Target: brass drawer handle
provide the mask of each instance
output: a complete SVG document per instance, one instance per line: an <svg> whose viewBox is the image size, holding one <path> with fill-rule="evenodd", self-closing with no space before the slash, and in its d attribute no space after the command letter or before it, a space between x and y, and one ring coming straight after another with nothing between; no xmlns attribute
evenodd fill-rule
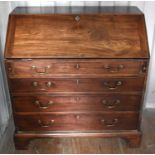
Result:
<svg viewBox="0 0 155 155"><path fill-rule="evenodd" d="M75 101L77 102L80 101L80 97L75 97Z"/></svg>
<svg viewBox="0 0 155 155"><path fill-rule="evenodd" d="M46 82L46 84L47 87L52 87L53 85L54 84L50 81Z"/></svg>
<svg viewBox="0 0 155 155"><path fill-rule="evenodd" d="M79 22L80 20L80 16L76 15L78 16L75 16L75 21Z"/></svg>
<svg viewBox="0 0 155 155"><path fill-rule="evenodd" d="M41 109L45 109L50 108L48 107L54 104L54 102L53 101L49 101L46 106L43 106L41 105L39 100L37 100L33 103Z"/></svg>
<svg viewBox="0 0 155 155"><path fill-rule="evenodd" d="M49 65L45 66L42 70L43 71L39 71L37 67L33 65L31 68L34 70L35 70L36 73L41 74L47 74L47 70L52 67Z"/></svg>
<svg viewBox="0 0 155 155"><path fill-rule="evenodd" d="M116 67L111 66L109 65L105 65L104 68L109 72L113 73L118 72L123 69L124 69L124 65L119 65Z"/></svg>
<svg viewBox="0 0 155 155"><path fill-rule="evenodd" d="M38 120L38 124L42 127L46 128L52 126L54 122L54 120L50 120L49 122L44 122L40 120Z"/></svg>
<svg viewBox="0 0 155 155"><path fill-rule="evenodd" d="M144 62L142 66L142 73L146 73L147 69L147 62Z"/></svg>
<svg viewBox="0 0 155 155"><path fill-rule="evenodd" d="M110 102L106 100L102 100L102 102L107 108L111 109L116 107L116 105L120 104L120 100L116 99L118 100L113 101L115 102Z"/></svg>
<svg viewBox="0 0 155 155"><path fill-rule="evenodd" d="M8 67L8 71L11 72L12 72L12 68L10 67Z"/></svg>
<svg viewBox="0 0 155 155"><path fill-rule="evenodd" d="M38 82L34 81L33 83L32 81L32 86L37 87L38 86Z"/></svg>
<svg viewBox="0 0 155 155"><path fill-rule="evenodd" d="M75 116L78 121L80 118L80 117L81 116L77 115Z"/></svg>
<svg viewBox="0 0 155 155"><path fill-rule="evenodd" d="M124 83L121 81L117 81L113 84L109 82L104 82L104 86L105 86L110 90L114 90L118 88L118 86L120 86Z"/></svg>
<svg viewBox="0 0 155 155"><path fill-rule="evenodd" d="M52 87L53 85L54 84L50 81L49 81L44 84L48 87ZM33 81L32 84L32 86L37 87L38 86L38 82L37 81Z"/></svg>
<svg viewBox="0 0 155 155"><path fill-rule="evenodd" d="M115 118L114 119L109 121L107 120L102 119L101 122L102 123L106 126L109 127L115 126L118 122L118 120L119 119Z"/></svg>

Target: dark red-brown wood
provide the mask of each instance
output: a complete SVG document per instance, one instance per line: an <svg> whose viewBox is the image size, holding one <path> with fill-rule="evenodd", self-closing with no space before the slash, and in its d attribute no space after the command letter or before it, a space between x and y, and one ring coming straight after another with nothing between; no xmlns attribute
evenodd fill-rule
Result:
<svg viewBox="0 0 155 155"><path fill-rule="evenodd" d="M74 7L70 8L66 7L34 8L24 8L16 8L10 15L9 20L5 51L5 63L12 103L14 117L16 129L15 134L15 145L17 149L26 149L31 139L39 138L68 137L119 137L124 139L128 142L129 146L136 147L140 145L141 137L140 125L141 123L141 112L147 77L149 58L149 53L145 22L143 13L135 7Z"/></svg>
<svg viewBox="0 0 155 155"><path fill-rule="evenodd" d="M149 58L148 49L146 41L146 35L145 28L143 24L144 17L142 14L132 15L127 14L123 16L124 15L119 14L115 15L109 14L71 14L48 14L41 15L41 14L25 16L26 15L21 13L19 14L12 14L9 18L14 18L15 24L12 25L14 31L11 33L7 43L8 48L6 48L5 55L6 58L72 58ZM13 40L9 40L13 38Z"/></svg>
<svg viewBox="0 0 155 155"><path fill-rule="evenodd" d="M137 127L138 121L138 114L136 113L116 113L118 112L112 113L105 113L101 114L99 113L95 114L93 112L89 113L85 113L57 114L50 114L50 115L45 113L43 114L39 114L35 113L32 115L17 115L15 116L16 122L16 124L19 130L24 131L77 131L81 131L110 130L136 130L138 126Z"/></svg>
<svg viewBox="0 0 155 155"><path fill-rule="evenodd" d="M108 76L128 76L145 75L145 71L143 71L143 68L147 62L146 60L138 60L128 59L130 60L122 59L109 59L111 60L103 59L41 59L37 60L33 59L34 60L7 60L6 63L7 68L9 75L10 78L28 78L35 77L39 78L48 77L63 77L61 76L68 77L66 76L71 77L81 77L85 76L90 77L95 76L93 77L103 76L101 77Z"/></svg>
<svg viewBox="0 0 155 155"><path fill-rule="evenodd" d="M92 79L70 78L59 78L55 79L51 78L37 79L36 78L32 79L11 79L10 82L10 88L13 93L30 92L65 92L107 92L121 92L119 91L128 92L142 92L143 88L144 80L143 76L138 78L110 78L96 79L90 78Z"/></svg>
<svg viewBox="0 0 155 155"><path fill-rule="evenodd" d="M15 96L12 98L13 104L14 107L16 112L55 112L82 111L95 111L93 110L100 111L138 111L140 107L141 99L141 95L122 94L116 93L118 94L113 94L93 95L84 95L64 96L43 95L29 96Z"/></svg>

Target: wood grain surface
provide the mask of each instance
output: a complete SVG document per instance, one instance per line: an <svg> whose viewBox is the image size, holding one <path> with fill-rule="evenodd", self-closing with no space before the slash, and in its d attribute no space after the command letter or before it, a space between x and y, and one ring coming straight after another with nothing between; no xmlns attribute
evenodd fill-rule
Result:
<svg viewBox="0 0 155 155"><path fill-rule="evenodd" d="M147 68L147 60L139 59L140 60L128 59L129 60L123 59L43 59L35 60L37 59L28 60L24 59L26 60L7 60L6 63L6 69L8 70L8 74L9 78L33 78L58 77L95 77L116 76L122 76L120 77L128 76L145 75L146 71L143 71L143 67Z"/></svg>
<svg viewBox="0 0 155 155"><path fill-rule="evenodd" d="M135 153L135 154L139 153L144 154L153 154L155 151L155 133L154 135L155 125L154 120L155 110L153 109L146 109L143 113L142 125L142 129L143 133L141 146L137 148L129 148L123 140L118 138L85 138L87 137L79 138L52 138L36 139L32 141L31 142L29 146L28 150L16 150L14 146L13 137L13 132L14 128L12 120L11 120L3 138L2 145L3 146L0 152L1 153L9 154L13 153L18 154L34 154L43 153L48 154L46 153L62 154L60 153L67 154L94 154L99 153L97 154L109 153L114 154L118 153L131 154Z"/></svg>
<svg viewBox="0 0 155 155"><path fill-rule="evenodd" d="M141 143L141 131L140 127L142 114L141 109L143 101L147 77L149 58L149 54L144 15L137 9L133 7L126 9L125 7L105 8L86 7L83 11L75 13L76 8L78 12L82 7L75 7L72 11L60 13L60 9L66 9L66 7L56 7L57 11L52 12L46 7L43 12L38 8L17 8L10 14L8 28L5 52L5 63L12 103L15 124L16 128L14 135L15 148L20 149L27 149L30 141L37 138L88 137L99 138L111 138L115 137L124 139L130 147L139 147Z"/></svg>
<svg viewBox="0 0 155 155"><path fill-rule="evenodd" d="M116 112L112 113L102 113L98 112L94 113L95 112L83 113L79 113L73 112L75 113L69 113L45 114L47 113L40 114L36 113L30 114L19 114L15 115L15 117L16 125L19 131L70 131L70 132L74 131L78 131L79 133L83 131L91 131L95 132L95 129L98 133L101 130L136 130L138 126L138 113L131 112L119 113Z"/></svg>
<svg viewBox="0 0 155 155"><path fill-rule="evenodd" d="M141 103L141 95L122 94L120 93L113 94L111 93L112 94L94 95L80 95L64 96L44 95L28 96L30 95L24 96L16 96L12 97L13 106L14 108L15 112L59 112L80 111L129 111L139 111L139 110Z"/></svg>
<svg viewBox="0 0 155 155"><path fill-rule="evenodd" d="M137 77L131 78L114 78L110 77L112 78L97 79L95 78L96 79L90 78L92 79L88 79L82 78L84 79L76 78L59 78L55 79L49 78L51 79L46 78L38 79L11 79L10 82L10 88L12 92L12 93L31 92L48 92L52 93L57 92L83 92L83 93L90 92L121 92L119 91L128 92L142 92L143 90L144 78L142 77L135 78Z"/></svg>
<svg viewBox="0 0 155 155"><path fill-rule="evenodd" d="M147 45L145 37L145 29L143 23L143 15L137 15L133 16L129 15L89 15L75 15L53 14L49 15L28 16L22 15L13 15L9 18L15 18L14 20L15 24L11 23L10 26L14 31L9 34L9 39L5 53L5 58L148 58L148 52Z"/></svg>

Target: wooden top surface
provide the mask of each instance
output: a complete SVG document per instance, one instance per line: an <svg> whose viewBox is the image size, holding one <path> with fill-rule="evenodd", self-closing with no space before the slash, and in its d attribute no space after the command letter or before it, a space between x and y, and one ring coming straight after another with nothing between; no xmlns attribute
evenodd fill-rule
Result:
<svg viewBox="0 0 155 155"><path fill-rule="evenodd" d="M121 6L117 7L109 6L83 6L85 7L79 6L58 6L56 7L18 7L13 10L12 14L16 15L33 14L78 14L76 13L81 14L114 14L142 14L142 13L138 8L133 6L131 7Z"/></svg>
<svg viewBox="0 0 155 155"><path fill-rule="evenodd" d="M14 10L10 16L8 30L5 53L5 58L148 58L149 54L146 31L145 27L145 23L143 14L135 7L83 7L72 7L73 11L68 7L51 7L41 8L32 7L28 8L18 8ZM57 10L52 13L51 9Z"/></svg>

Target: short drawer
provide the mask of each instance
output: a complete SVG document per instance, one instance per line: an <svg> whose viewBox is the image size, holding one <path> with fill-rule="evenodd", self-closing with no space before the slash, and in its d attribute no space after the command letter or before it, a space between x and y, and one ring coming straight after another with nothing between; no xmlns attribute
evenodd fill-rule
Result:
<svg viewBox="0 0 155 155"><path fill-rule="evenodd" d="M142 60L138 60L112 59L106 60L108 59L95 59L85 60L81 59L77 60L72 59L72 60L67 59L61 60L52 60L54 59L49 60L45 60L41 59L42 60L31 60L27 61L15 60L10 60L6 61L6 69L7 67L9 77L13 78L34 77L41 77L62 76L85 76L100 76L104 75L105 76L112 75L123 76L142 75L146 72L147 68L146 63L148 61Z"/></svg>
<svg viewBox="0 0 155 155"><path fill-rule="evenodd" d="M46 114L40 115L42 114L24 115L17 115L15 116L16 122L16 126L22 131L75 131L82 130L80 131L89 130L133 130L137 129L138 125L138 113L131 113L128 112L124 113L101 113L103 114L97 113L85 113L55 114Z"/></svg>
<svg viewBox="0 0 155 155"><path fill-rule="evenodd" d="M41 95L35 96L16 96L12 97L13 104L16 112L58 112L77 111L138 111L140 106L141 100L141 95L135 95L125 94L127 95L121 94L105 94L103 95L92 95L64 96Z"/></svg>
<svg viewBox="0 0 155 155"><path fill-rule="evenodd" d="M11 91L15 93L28 92L54 92L52 93L59 92L106 92L117 92L121 91L126 92L141 92L143 89L144 82L144 78L142 77L128 78L111 78L113 77L109 78L98 79L90 78L92 79L82 78L84 79L76 78L55 78L29 79L11 79L10 81L10 85Z"/></svg>

